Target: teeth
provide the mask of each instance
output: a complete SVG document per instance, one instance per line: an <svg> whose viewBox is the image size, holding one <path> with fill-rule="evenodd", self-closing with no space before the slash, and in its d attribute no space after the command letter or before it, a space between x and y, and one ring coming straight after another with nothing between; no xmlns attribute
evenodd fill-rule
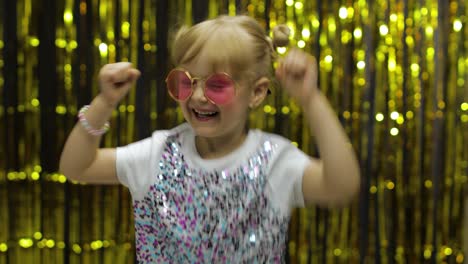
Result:
<svg viewBox="0 0 468 264"><path fill-rule="evenodd" d="M199 111L195 109L194 110L197 114L206 115L212 115L216 113L217 112L205 112Z"/></svg>

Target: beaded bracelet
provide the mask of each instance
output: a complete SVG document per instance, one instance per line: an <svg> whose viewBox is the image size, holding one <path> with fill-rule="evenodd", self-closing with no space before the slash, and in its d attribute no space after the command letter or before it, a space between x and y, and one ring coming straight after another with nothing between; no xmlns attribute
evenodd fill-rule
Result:
<svg viewBox="0 0 468 264"><path fill-rule="evenodd" d="M81 124L85 129L88 133L94 136L100 136L104 134L109 130L110 126L109 122L106 122L103 126L103 127L99 129L95 129L90 125L88 121L85 117L84 115L87 110L88 110L90 106L88 105L84 105L80 110L78 114L78 117Z"/></svg>

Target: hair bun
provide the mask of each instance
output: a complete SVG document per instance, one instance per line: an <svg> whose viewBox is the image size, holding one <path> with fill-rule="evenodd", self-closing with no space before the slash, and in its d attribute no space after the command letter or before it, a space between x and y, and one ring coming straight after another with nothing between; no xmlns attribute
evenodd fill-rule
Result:
<svg viewBox="0 0 468 264"><path fill-rule="evenodd" d="M288 26L282 24L274 27L272 31L273 45L276 47L284 47L288 45L289 43L289 36L291 31Z"/></svg>

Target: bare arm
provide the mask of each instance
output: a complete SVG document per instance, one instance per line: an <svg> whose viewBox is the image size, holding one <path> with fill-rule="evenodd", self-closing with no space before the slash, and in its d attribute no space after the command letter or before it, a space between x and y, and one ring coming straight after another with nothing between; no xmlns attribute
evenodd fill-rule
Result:
<svg viewBox="0 0 468 264"><path fill-rule="evenodd" d="M114 148L99 149L99 144L102 136L91 135L82 124L77 123L70 134L65 144L60 160L59 170L69 179L82 182L101 184L114 184L118 183L115 165L116 156ZM103 126L110 117L115 107L118 103L128 92L140 74L137 70L132 68L130 63L117 63L107 65L102 68L99 75L99 80L101 88L101 92L92 102L89 109L85 114L85 117L93 128L99 128Z"/></svg>
<svg viewBox="0 0 468 264"><path fill-rule="evenodd" d="M309 204L314 202L323 205L332 205L330 206L342 205L348 202L355 196L359 189L360 183L360 171L358 163L351 145L333 110L329 105L327 100L322 94L318 94L310 103L304 106L305 115L311 129L316 138L320 154L321 161L316 162L312 161L310 165L306 168L303 178L303 190L305 202Z"/></svg>
<svg viewBox="0 0 468 264"><path fill-rule="evenodd" d="M317 65L315 59L309 55L299 50L292 50L280 64L276 73L283 86L301 105L310 128L316 139L319 149L321 159L317 160L312 158L303 175L302 187L306 204L316 204L330 206L342 205L352 200L353 196L358 192L360 184L360 169L354 152L344 131L328 101L317 89Z"/></svg>
<svg viewBox="0 0 468 264"><path fill-rule="evenodd" d="M65 144L60 161L60 170L68 179L90 183L118 183L115 169L115 149L99 149L99 144L102 136L94 136L88 133L81 124L77 123L70 134ZM105 122L109 119L113 109L98 95L91 104L89 110L84 114L91 126L98 128L103 126Z"/></svg>

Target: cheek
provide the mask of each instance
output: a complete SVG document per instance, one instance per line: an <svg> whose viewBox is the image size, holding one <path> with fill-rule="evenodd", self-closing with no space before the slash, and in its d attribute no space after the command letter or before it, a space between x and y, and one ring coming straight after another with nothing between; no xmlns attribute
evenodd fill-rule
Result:
<svg viewBox="0 0 468 264"><path fill-rule="evenodd" d="M183 103L181 103L179 102L178 104L184 116L186 116L190 114L190 110L187 108L187 104Z"/></svg>
<svg viewBox="0 0 468 264"><path fill-rule="evenodd" d="M223 113L224 112L230 115L235 115L239 117L239 118L247 114L249 110L248 101L246 98L237 98L232 102L221 107Z"/></svg>
<svg viewBox="0 0 468 264"><path fill-rule="evenodd" d="M235 100L237 105L241 108L245 108L246 111L248 111L249 107L250 104L252 99L252 95L251 91L249 87L243 87L238 91L238 95L237 95Z"/></svg>

